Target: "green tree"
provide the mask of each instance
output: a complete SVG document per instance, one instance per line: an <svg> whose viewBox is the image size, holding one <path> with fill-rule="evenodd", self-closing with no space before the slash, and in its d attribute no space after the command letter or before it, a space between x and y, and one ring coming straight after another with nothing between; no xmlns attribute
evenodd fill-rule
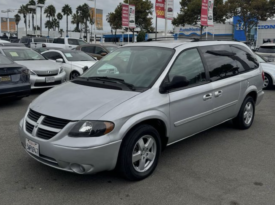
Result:
<svg viewBox="0 0 275 205"><path fill-rule="evenodd" d="M141 30L138 35L137 38L137 42L141 42L145 41L146 34L145 31Z"/></svg>
<svg viewBox="0 0 275 205"><path fill-rule="evenodd" d="M110 25L112 30L115 30L115 40L116 38L117 30L122 28L122 18L121 20L122 12L122 3L120 3L116 8L114 12L112 12L107 15L106 20ZM116 39L115 42L116 44Z"/></svg>
<svg viewBox="0 0 275 205"><path fill-rule="evenodd" d="M40 34L42 37L42 7L40 7L40 25L41 31L40 29ZM45 5L46 0L37 0L37 4L40 4Z"/></svg>
<svg viewBox="0 0 275 205"><path fill-rule="evenodd" d="M150 30L152 26L152 19L154 18L150 17L153 13L153 3L149 0L130 0L129 4L135 5L135 8L136 28L140 28L141 30L150 31ZM135 29L131 29L129 30L133 32L133 36L134 35ZM128 0L123 0L125 1L123 2L128 4ZM134 42L134 37L133 40ZM120 18L121 20L121 17Z"/></svg>
<svg viewBox="0 0 275 205"><path fill-rule="evenodd" d="M80 14L81 15L79 15L82 20L84 24L85 32L86 36L86 40L89 40L87 39L88 37L88 22L90 22L91 21L90 10L89 6L85 3L81 6Z"/></svg>
<svg viewBox="0 0 275 205"><path fill-rule="evenodd" d="M227 0L229 1L225 2L225 6L227 11L227 16L228 18L232 18L234 16L239 16L241 20L244 24L244 30L246 38L247 38L247 34L250 29L256 25L257 25L257 21L254 20L260 20L265 21L269 18L273 17L275 13L275 0L241 0L243 1L237 0Z"/></svg>
<svg viewBox="0 0 275 205"><path fill-rule="evenodd" d="M30 14L31 12L32 20L32 27L33 31L35 31L34 26L34 14L36 14L36 9L29 9ZM33 0L29 0L28 5L30 5L35 6L36 4L37 3Z"/></svg>
<svg viewBox="0 0 275 205"><path fill-rule="evenodd" d="M26 37L27 35L27 21L28 9L27 5L21 5L21 6L18 11L18 15L19 14L23 15L25 27L26 33Z"/></svg>
<svg viewBox="0 0 275 205"><path fill-rule="evenodd" d="M51 22L52 22L52 27L55 32L57 27L58 29L59 27L59 22L57 18L53 18Z"/></svg>
<svg viewBox="0 0 275 205"><path fill-rule="evenodd" d="M59 12L56 17L57 17L59 25L58 26L58 32L60 28L60 22L63 18L63 15Z"/></svg>
<svg viewBox="0 0 275 205"><path fill-rule="evenodd" d="M17 38L18 36L18 25L21 20L21 16L18 14L17 14L13 17L15 18L15 22L17 27Z"/></svg>
<svg viewBox="0 0 275 205"><path fill-rule="evenodd" d="M64 31L65 30L61 29L60 28L59 33L61 36L62 37L64 32Z"/></svg>
<svg viewBox="0 0 275 205"><path fill-rule="evenodd" d="M54 28L53 27L52 21L48 20L45 22L45 28L48 28L48 37L49 35L50 29Z"/></svg>
<svg viewBox="0 0 275 205"><path fill-rule="evenodd" d="M56 11L55 7L52 5L50 5L46 7L44 11L44 14L46 14L46 17L49 18L50 21L52 17L52 19L55 17Z"/></svg>
<svg viewBox="0 0 275 205"><path fill-rule="evenodd" d="M62 8L62 12L65 17L66 15L66 36L68 36L68 16L72 15L72 8L67 4L63 6L65 7Z"/></svg>
<svg viewBox="0 0 275 205"><path fill-rule="evenodd" d="M198 25L198 21L199 23L201 19L201 10L202 0L181 0L180 3L181 7L180 12L177 17L173 19L172 24L176 26L185 26L185 24L194 25ZM219 23L224 23L226 19L226 10L224 5L223 0L215 0L214 3L213 14L214 18L214 22ZM199 26L201 27L201 36L202 38L202 34L203 26Z"/></svg>

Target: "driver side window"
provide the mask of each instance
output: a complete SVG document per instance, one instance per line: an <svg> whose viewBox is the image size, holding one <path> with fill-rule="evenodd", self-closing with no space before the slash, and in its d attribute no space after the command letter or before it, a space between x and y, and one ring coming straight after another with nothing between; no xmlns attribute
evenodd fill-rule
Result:
<svg viewBox="0 0 275 205"><path fill-rule="evenodd" d="M197 49L196 48L194 49L190 49L185 51L180 54L179 55L172 67L168 75L169 81L170 82L172 82L175 76L185 77L188 85L186 86L193 86L197 84L199 84L205 81L206 81L206 77L204 67L201 58Z"/></svg>

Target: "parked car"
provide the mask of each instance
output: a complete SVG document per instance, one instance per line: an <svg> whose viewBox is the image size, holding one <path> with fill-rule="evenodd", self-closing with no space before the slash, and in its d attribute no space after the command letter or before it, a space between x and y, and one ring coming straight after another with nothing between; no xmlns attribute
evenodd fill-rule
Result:
<svg viewBox="0 0 275 205"><path fill-rule="evenodd" d="M19 43L1 43L0 41L0 47L26 47L25 44Z"/></svg>
<svg viewBox="0 0 275 205"><path fill-rule="evenodd" d="M20 43L24 44L26 47L33 48L37 48L42 47L42 44L50 41L48 40L50 39L48 39L44 37L33 37L25 36L21 38L19 42Z"/></svg>
<svg viewBox="0 0 275 205"><path fill-rule="evenodd" d="M11 43L9 41L3 40L0 39L0 43Z"/></svg>
<svg viewBox="0 0 275 205"><path fill-rule="evenodd" d="M52 43L46 43L42 44L42 47L48 47L57 48L68 49L73 50L71 49L78 47L76 46L83 45L88 44L88 43L80 39L70 38L66 37L64 38L58 38L54 39Z"/></svg>
<svg viewBox="0 0 275 205"><path fill-rule="evenodd" d="M256 54L256 56L258 61L261 65L263 69L264 73L264 89L268 89L272 88L275 84L275 62L269 62L267 61L262 57Z"/></svg>
<svg viewBox="0 0 275 205"><path fill-rule="evenodd" d="M63 68L66 73L66 79L69 80L76 78L81 75L89 68L96 63L96 60L88 55L81 51L66 50L64 49L62 50L51 50L43 52L42 55L46 58L57 62L61 64L62 70Z"/></svg>
<svg viewBox="0 0 275 205"><path fill-rule="evenodd" d="M82 45L77 47L76 50L80 50L95 58L99 60L105 56L109 53L114 51L120 47L113 44L88 44L86 45Z"/></svg>
<svg viewBox="0 0 275 205"><path fill-rule="evenodd" d="M264 44L257 49L256 54L257 54L263 57L265 60L273 62L275 61L275 44L273 43L266 43Z"/></svg>
<svg viewBox="0 0 275 205"><path fill-rule="evenodd" d="M46 47L43 47L39 48L33 48L33 50L41 54L42 53L49 50L62 50L62 48L56 48Z"/></svg>
<svg viewBox="0 0 275 205"><path fill-rule="evenodd" d="M168 10L168 12L173 12L173 8L169 7Z"/></svg>
<svg viewBox="0 0 275 205"><path fill-rule="evenodd" d="M214 42L159 42L130 44L118 49L97 63L80 77L41 95L30 105L25 116L20 122L20 140L29 155L39 162L58 169L79 174L91 174L106 170L113 170L116 166L124 176L131 180L141 180L151 175L157 166L161 151L166 147L222 123L233 119L234 124L241 129L247 129L252 126L256 107L263 99L263 72L261 66L252 52L246 45L236 42L216 41ZM110 66L115 67L118 72L100 72ZM126 62L120 58L126 54L130 56Z"/></svg>
<svg viewBox="0 0 275 205"><path fill-rule="evenodd" d="M0 54L0 99L11 98L20 99L29 95L31 89L30 78L29 70L26 67L18 65L11 60L4 56L4 55Z"/></svg>
<svg viewBox="0 0 275 205"><path fill-rule="evenodd" d="M32 89L43 88L48 88L53 87L61 84L66 81L65 80L66 75L62 68L61 68L60 64L50 61L46 60L43 56L29 48L17 47L0 47L0 53L1 53L11 59L17 63L26 67L30 70L30 74L31 86Z"/></svg>

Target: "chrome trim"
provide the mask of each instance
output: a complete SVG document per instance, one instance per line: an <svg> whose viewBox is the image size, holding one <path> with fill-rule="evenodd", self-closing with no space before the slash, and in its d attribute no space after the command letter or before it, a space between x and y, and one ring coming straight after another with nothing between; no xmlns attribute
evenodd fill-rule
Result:
<svg viewBox="0 0 275 205"><path fill-rule="evenodd" d="M222 106L218 107L206 112L196 115L192 117L187 118L174 123L174 126L177 127L182 125L193 121L198 119L209 115L215 113L232 106L237 104L239 102L237 101L233 101L233 102L226 104Z"/></svg>

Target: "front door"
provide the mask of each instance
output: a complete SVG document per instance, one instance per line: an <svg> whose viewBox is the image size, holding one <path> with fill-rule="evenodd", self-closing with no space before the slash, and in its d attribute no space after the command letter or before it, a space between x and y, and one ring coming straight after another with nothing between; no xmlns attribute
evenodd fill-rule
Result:
<svg viewBox="0 0 275 205"><path fill-rule="evenodd" d="M209 128L213 125L212 117L213 101L213 96L212 89L211 85L207 79L205 69L198 51L195 47L184 51L179 55L171 69L168 75L167 79L170 83L175 76L185 77L187 81L183 87L172 90L170 90L170 113L171 131L171 135L169 139L169 144L185 138L200 132Z"/></svg>

